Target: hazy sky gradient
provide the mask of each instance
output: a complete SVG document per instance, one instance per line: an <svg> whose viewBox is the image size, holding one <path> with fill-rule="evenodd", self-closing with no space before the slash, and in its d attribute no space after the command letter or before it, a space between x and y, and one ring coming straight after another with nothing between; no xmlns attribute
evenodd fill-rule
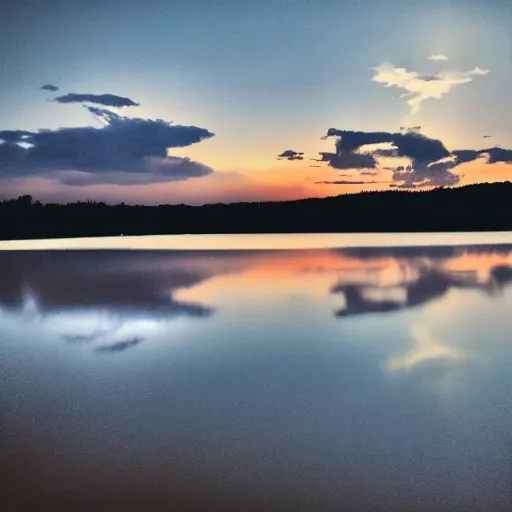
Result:
<svg viewBox="0 0 512 512"><path fill-rule="evenodd" d="M442 141L448 149L483 149L498 144L505 148L512 148L512 35L512 6L508 0L436 0L427 2L412 0L373 1L293 0L240 2L236 0L126 1L20 0L4 8L0 30L0 130L32 130L84 126L100 126L80 104L61 104L47 100L69 93L114 94L132 99L142 105L123 111L123 115L169 121L204 128L216 136L196 144L171 151L171 155L187 157L212 169L215 173L186 180L138 185L69 186L48 177L3 180L2 196L25 193L49 200L88 198L134 202L185 202L189 203L324 196L361 190L388 189L388 184L350 185L316 185L317 181L360 180L359 172L349 172L350 178L339 178L340 171L312 161L322 151L333 151L334 139L319 140L331 126L344 130L398 132L400 126L422 126L421 134ZM454 87L439 99L425 99L418 113L412 113L402 90L372 80L376 67L387 64L421 74L462 73L478 68L490 72ZM509 164L484 165L480 162L470 162L461 183L510 179L512 168ZM303 161L277 160L276 156L288 148L306 153ZM42 84L55 84L60 92L40 91ZM427 58L443 54L448 60Z"/></svg>

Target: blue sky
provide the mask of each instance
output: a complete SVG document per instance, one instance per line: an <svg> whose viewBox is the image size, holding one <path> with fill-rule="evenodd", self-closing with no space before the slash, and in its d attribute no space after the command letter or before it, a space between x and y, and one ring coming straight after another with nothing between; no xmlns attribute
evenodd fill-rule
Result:
<svg viewBox="0 0 512 512"><path fill-rule="evenodd" d="M258 180L276 170L280 188L287 181L285 169L301 167L302 176L309 164L276 161L276 155L289 147L313 156L328 147L320 138L330 127L360 131L398 131L399 127L421 125L424 136L441 139L449 150L487 147L482 140L483 134L493 134L493 142L507 148L512 144L511 114L512 48L510 32L512 7L507 0L479 1L375 1L293 0L240 2L233 0L205 1L66 1L26 0L12 3L3 19L0 34L0 109L1 129L35 130L94 125L89 112L80 105L63 105L50 101L55 95L38 89L45 83L55 84L63 93L111 93L135 99L141 106L133 116L167 120L205 128L216 135L207 141L176 151L175 155L192 157L220 173L228 172ZM428 99L414 115L398 89L373 82L374 68L385 63L419 73L437 73L443 70L466 72L476 67L490 71L484 76L475 76L471 83L456 86L440 99ZM449 61L428 61L428 55L445 54ZM296 185L311 190L309 182Z"/></svg>

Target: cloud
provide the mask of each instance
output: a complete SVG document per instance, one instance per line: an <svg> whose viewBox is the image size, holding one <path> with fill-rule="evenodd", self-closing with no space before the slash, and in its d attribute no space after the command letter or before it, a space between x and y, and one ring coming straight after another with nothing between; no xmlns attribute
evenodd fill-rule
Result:
<svg viewBox="0 0 512 512"><path fill-rule="evenodd" d="M361 154L372 154L375 156L390 157L394 157L398 156L398 147L391 142L382 142L384 143L368 144L364 145L357 148L354 152Z"/></svg>
<svg viewBox="0 0 512 512"><path fill-rule="evenodd" d="M374 145L386 143L392 143L392 147L397 149L398 156L406 156L414 159L418 159L430 161L436 161L451 154L440 140L430 138L415 132L400 133L382 132L367 132L344 130L336 130L337 141L336 146L337 152L353 152L367 145ZM329 131L334 129L330 129L327 134L326 137L332 136Z"/></svg>
<svg viewBox="0 0 512 512"><path fill-rule="evenodd" d="M453 154L456 159L457 164L460 164L470 162L480 158L485 158L488 164L503 163L512 164L512 150L500 148L495 146L496 147L478 150L457 150L453 151Z"/></svg>
<svg viewBox="0 0 512 512"><path fill-rule="evenodd" d="M41 130L37 133L21 131L6 131L0 132L6 142L0 144L0 178L19 178L42 175L57 177L62 183L79 185L102 183L126 184L184 180L213 173L211 168L188 159L168 155L168 149L190 146L215 135L202 127L175 125L160 119L127 118L105 109L87 107L89 111L104 123L104 127L77 127L52 130ZM27 147L22 147L18 143L21 139Z"/></svg>
<svg viewBox="0 0 512 512"><path fill-rule="evenodd" d="M453 154L457 160L457 164L466 163L475 160L479 157L481 152L477 150L454 150Z"/></svg>
<svg viewBox="0 0 512 512"><path fill-rule="evenodd" d="M512 164L512 150L496 147L478 150L455 150L450 152L440 140L428 137L420 133L421 125L408 128L402 126L399 133L385 132L366 132L329 128L323 140L336 137L335 152L322 152L319 161L328 162L329 166L338 169L359 171L359 175L374 176L384 170L393 172L389 187L394 188L413 189L452 186L459 184L463 175L453 171L458 165L481 158L489 164L501 163ZM407 158L410 162L397 166L379 166L378 157L397 158ZM317 184L349 184L342 182L321 181ZM382 182L361 182L357 181L350 184L378 183ZM349 176L344 173L339 176Z"/></svg>
<svg viewBox="0 0 512 512"><path fill-rule="evenodd" d="M324 152L320 153L321 157L318 161L328 162L330 166L336 169L362 169L375 168L377 163L373 155L367 154L358 154L353 152L340 150L335 153Z"/></svg>
<svg viewBox="0 0 512 512"><path fill-rule="evenodd" d="M213 169L203 164L196 162L184 157L175 157L169 156L163 159L151 158L147 162L151 172L125 172L121 171L103 172L62 171L49 174L48 177L56 179L63 185L76 186L87 186L103 184L126 185L145 185L153 183L163 183L187 180L190 178L206 176L213 173Z"/></svg>
<svg viewBox="0 0 512 512"><path fill-rule="evenodd" d="M398 68L390 64L383 64L373 69L375 73L372 80L376 82L385 84L385 87L395 87L406 91L400 96L403 98L408 98L407 103L411 109L411 113L418 113L423 102L428 99L439 99L451 91L454 86L472 82L474 76L483 76L488 74L490 71L476 67L472 70L464 72L458 71L443 71L433 74L422 74L402 68Z"/></svg>
<svg viewBox="0 0 512 512"><path fill-rule="evenodd" d="M504 149L497 147L496 147L485 150L482 151L482 155L488 155L488 163L490 164L502 162L500 163L512 163L512 150L508 149Z"/></svg>
<svg viewBox="0 0 512 512"><path fill-rule="evenodd" d="M129 98L119 96L112 94L90 94L70 93L56 98L53 100L62 103L91 103L111 107L119 107L140 106L140 104L135 102Z"/></svg>
<svg viewBox="0 0 512 512"><path fill-rule="evenodd" d="M450 60L443 54L433 54L429 56L428 55L428 60L435 61L446 61Z"/></svg>
<svg viewBox="0 0 512 512"><path fill-rule="evenodd" d="M392 134L384 132L359 132L330 128L322 139L324 140L330 137L336 137L335 152L320 152L321 158L316 161L327 161L332 168L345 170L350 169L374 169L377 165L377 161L375 157L379 150L386 152L391 146L388 145L384 148L377 146L373 149L373 153L360 151L365 147L372 146L384 143L393 143L393 138Z"/></svg>
<svg viewBox="0 0 512 512"><path fill-rule="evenodd" d="M34 134L32 132L21 130L0 130L0 139L7 143L15 143L22 142Z"/></svg>
<svg viewBox="0 0 512 512"><path fill-rule="evenodd" d="M338 137L343 135L343 131L335 128L330 128L327 130L327 134L323 137L320 139L324 140L332 136L338 136Z"/></svg>
<svg viewBox="0 0 512 512"><path fill-rule="evenodd" d="M54 92L59 90L59 87L56 86L51 84L46 84L42 86L41 85L40 90L51 91L49 92Z"/></svg>
<svg viewBox="0 0 512 512"><path fill-rule="evenodd" d="M451 172L456 165L456 161L452 161L429 163L418 161L409 166L396 168L393 173L392 180L399 183L392 183L388 186L392 188L401 188L410 189L430 187L436 187L453 186L458 184L462 176Z"/></svg>
<svg viewBox="0 0 512 512"><path fill-rule="evenodd" d="M323 161L327 160L331 166L335 168L340 160L345 167L336 167L346 169L377 168L376 156L394 157L407 157L411 161L409 165L386 169L394 171L390 188L412 188L450 186L459 183L461 176L450 172L458 163L440 140L430 138L417 132L420 127L414 127L413 131L409 129L401 133L379 132L361 132L330 128L325 137L337 136L336 147L336 153L321 153ZM372 161L361 160L357 157L369 157ZM365 174L373 172L366 170Z"/></svg>
<svg viewBox="0 0 512 512"><path fill-rule="evenodd" d="M405 127L401 126L400 129L400 131L405 132L416 132L416 133L420 132L422 127L421 126Z"/></svg>
<svg viewBox="0 0 512 512"><path fill-rule="evenodd" d="M296 160L303 160L304 158L305 157L301 156L305 154L302 152L297 152L293 150L289 149L285 150L285 151L278 155L278 159L286 159L291 161Z"/></svg>
<svg viewBox="0 0 512 512"><path fill-rule="evenodd" d="M378 165L375 156L395 156L412 158L414 167L427 167L431 163L451 155L442 142L436 139L432 139L416 132L397 133L383 132L364 132L330 129L325 137L337 136L337 140L335 145L336 153L320 153L323 161L328 161L332 167L340 169L373 169ZM372 146L373 154L359 153L363 148Z"/></svg>

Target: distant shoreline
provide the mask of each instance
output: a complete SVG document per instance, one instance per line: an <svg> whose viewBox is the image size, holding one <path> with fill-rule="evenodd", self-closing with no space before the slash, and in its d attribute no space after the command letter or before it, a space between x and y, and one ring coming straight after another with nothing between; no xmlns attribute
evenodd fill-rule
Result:
<svg viewBox="0 0 512 512"><path fill-rule="evenodd" d="M117 237L132 237L150 235L201 235L307 233L325 234L342 233L404 233L512 232L512 209L509 205L512 197L512 182L503 182L417 192L400 191L364 192L325 198L278 202L215 204L200 206L176 205L144 206L112 205L96 202L83 202L64 204L43 204L28 196L0 203L0 240L32 240Z"/></svg>
<svg viewBox="0 0 512 512"><path fill-rule="evenodd" d="M389 234L382 233L352 234L320 234L316 233L302 234L196 235L148 235L129 237L98 237L61 239L0 241L0 251L55 250L99 250L202 251L243 251L266 250L309 250L347 248L409 247L481 246L508 244L512 245L512 231L508 232L458 233L411 233Z"/></svg>

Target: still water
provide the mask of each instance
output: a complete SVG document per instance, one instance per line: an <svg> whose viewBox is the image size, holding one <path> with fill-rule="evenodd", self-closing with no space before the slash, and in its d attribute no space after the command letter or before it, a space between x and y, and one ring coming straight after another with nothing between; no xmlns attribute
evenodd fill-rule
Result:
<svg viewBox="0 0 512 512"><path fill-rule="evenodd" d="M416 236L417 247L395 246L257 250L116 250L0 252L0 510L14 510L235 510L512 511L512 245L478 241L479 245L431 245L427 235Z"/></svg>

